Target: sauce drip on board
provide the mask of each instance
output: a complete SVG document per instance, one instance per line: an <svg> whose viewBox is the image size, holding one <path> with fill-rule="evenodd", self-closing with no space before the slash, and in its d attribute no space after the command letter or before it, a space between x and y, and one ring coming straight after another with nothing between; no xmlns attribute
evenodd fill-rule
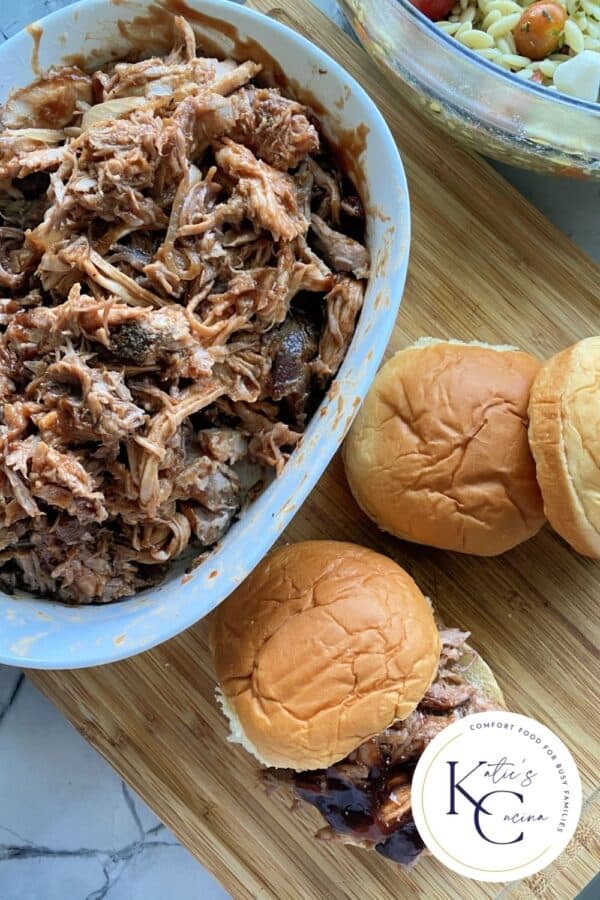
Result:
<svg viewBox="0 0 600 900"><path fill-rule="evenodd" d="M398 817L389 814L390 805L395 806L393 799L395 791L404 789L410 798L410 783L415 763L399 767L388 767L382 756L378 765L371 768L367 778L358 782L343 778L335 766L323 771L297 773L293 776L294 792L298 797L316 807L333 830L339 834L352 836L359 841L372 841L379 853L405 866L415 861L425 846L417 831L409 808Z"/></svg>

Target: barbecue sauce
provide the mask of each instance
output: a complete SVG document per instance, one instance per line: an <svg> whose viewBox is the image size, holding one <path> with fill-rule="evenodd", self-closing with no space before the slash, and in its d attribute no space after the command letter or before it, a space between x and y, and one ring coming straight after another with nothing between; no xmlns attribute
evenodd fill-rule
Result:
<svg viewBox="0 0 600 900"><path fill-rule="evenodd" d="M423 851L425 847L412 818L397 830L385 841L375 846L377 852L395 862L408 866L415 862Z"/></svg>
<svg viewBox="0 0 600 900"><path fill-rule="evenodd" d="M389 804L395 786L403 785L409 788L415 763L389 768L384 758L380 758L378 765L371 767L365 779L352 779L343 775L343 769L334 766L322 771L297 773L293 775L294 792L299 798L316 807L333 830L340 834L350 835L361 840L373 841L377 852L402 865L409 865L417 859L425 846L416 828L409 809L398 818L389 819L382 815L384 805Z"/></svg>

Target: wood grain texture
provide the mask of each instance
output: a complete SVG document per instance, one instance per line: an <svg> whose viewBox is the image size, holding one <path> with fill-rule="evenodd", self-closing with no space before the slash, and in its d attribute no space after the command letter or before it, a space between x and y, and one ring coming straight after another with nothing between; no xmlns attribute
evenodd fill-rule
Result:
<svg viewBox="0 0 600 900"><path fill-rule="evenodd" d="M311 809L290 812L285 799L266 797L259 783L256 763L242 751L226 743L226 727L214 701L214 681L203 623L145 655L111 666L72 672L30 672L33 679L236 898L356 898L378 900L395 897L472 900L499 896L499 887L462 880L429 859L409 875L377 855L315 842L312 835L320 820ZM413 248L405 298L389 350L390 354L423 334L514 343L542 358L581 337L600 332L600 270L481 160L460 149L405 106L362 52L306 0L254 0L254 6L310 34L358 79L380 106L395 134L406 165L413 209ZM576 555L548 530L499 559L469 558L398 542L378 532L353 504L337 457L286 532L285 539L332 538L356 541L389 554L412 573L448 623L473 631L472 642L493 665L511 708L542 720L559 734L576 756L588 802L578 835L565 855L541 877L503 890L502 897L570 898L593 876L598 864L596 778L599 719L597 635L600 566Z"/></svg>

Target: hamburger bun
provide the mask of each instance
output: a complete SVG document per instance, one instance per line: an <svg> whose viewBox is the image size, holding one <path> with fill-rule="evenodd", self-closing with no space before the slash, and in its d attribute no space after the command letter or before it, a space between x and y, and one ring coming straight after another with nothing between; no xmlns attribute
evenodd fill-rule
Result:
<svg viewBox="0 0 600 900"><path fill-rule="evenodd" d="M390 559L358 545L331 541L310 541L286 546L272 552L213 614L210 629L210 640L224 713L229 717L233 737L265 765L301 771L324 768L344 758L356 746L413 711L435 677L440 655L440 638L429 603L410 576Z"/></svg>
<svg viewBox="0 0 600 900"><path fill-rule="evenodd" d="M533 536L544 524L543 506L527 438L529 390L541 363L516 348L426 339L396 354L380 371L344 443L343 457L350 487L358 504L383 530L404 539L453 551L489 556L500 554Z"/></svg>
<svg viewBox="0 0 600 900"><path fill-rule="evenodd" d="M542 492L545 513L552 527L578 552L600 560L600 335L582 340L551 358L541 369L534 380L529 405L529 439L536 465L537 478Z"/></svg>

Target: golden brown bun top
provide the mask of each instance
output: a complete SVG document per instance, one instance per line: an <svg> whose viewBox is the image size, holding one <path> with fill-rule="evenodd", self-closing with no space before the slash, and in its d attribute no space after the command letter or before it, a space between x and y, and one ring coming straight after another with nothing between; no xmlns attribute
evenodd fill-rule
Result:
<svg viewBox="0 0 600 900"><path fill-rule="evenodd" d="M541 364L525 352L476 344L425 341L396 354L379 372L344 445L344 461L350 486L359 505L384 530L405 539L445 549L481 555L497 555L533 536L544 523L543 507L527 438L529 389Z"/></svg>
<svg viewBox="0 0 600 900"><path fill-rule="evenodd" d="M556 355L545 364L536 377L531 392L529 438L537 469L537 476L542 492L546 516L553 528L579 552L594 558L600 558L600 335L581 341Z"/></svg>
<svg viewBox="0 0 600 900"><path fill-rule="evenodd" d="M233 733L265 765L303 770L326 767L343 758L358 745L399 719L404 719L417 706L435 676L440 656L440 640L431 608L412 578L392 560L355 544L327 541L310 541L287 546L273 551L212 615L210 640L225 710L230 719Z"/></svg>

